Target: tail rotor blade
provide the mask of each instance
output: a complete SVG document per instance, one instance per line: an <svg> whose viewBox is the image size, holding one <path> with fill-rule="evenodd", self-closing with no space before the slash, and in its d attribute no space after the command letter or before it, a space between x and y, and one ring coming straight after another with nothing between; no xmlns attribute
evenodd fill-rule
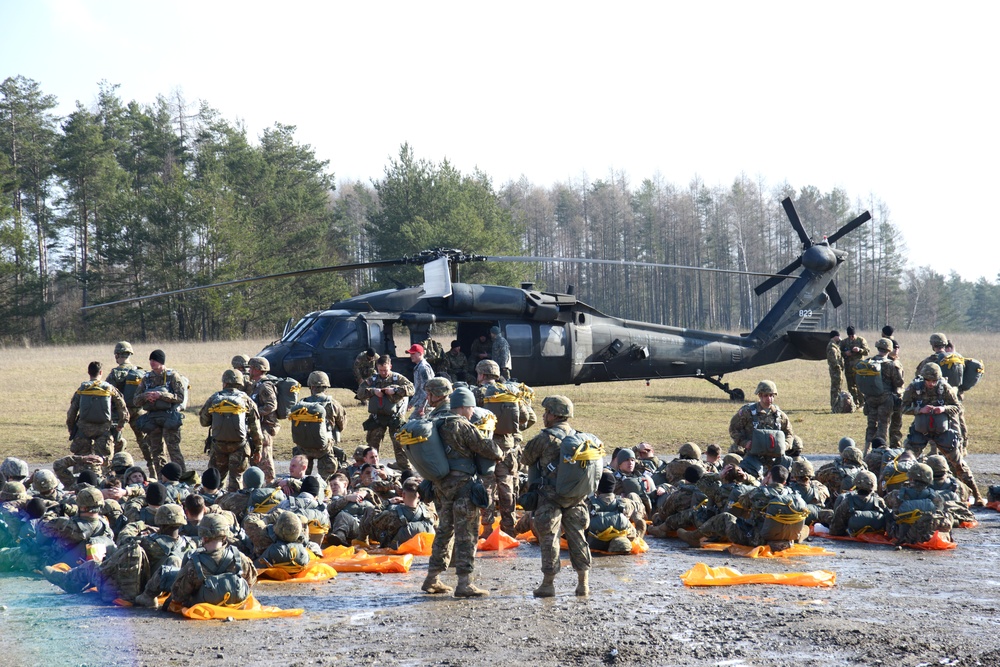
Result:
<svg viewBox="0 0 1000 667"><path fill-rule="evenodd" d="M797 233L805 249L809 248L813 243L806 233L792 202L789 196L781 202L792 226Z"/></svg>

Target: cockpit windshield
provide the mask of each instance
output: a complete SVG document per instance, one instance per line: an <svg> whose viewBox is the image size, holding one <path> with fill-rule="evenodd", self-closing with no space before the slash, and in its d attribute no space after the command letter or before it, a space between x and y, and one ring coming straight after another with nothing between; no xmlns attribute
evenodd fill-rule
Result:
<svg viewBox="0 0 1000 667"><path fill-rule="evenodd" d="M333 317L306 317L301 320L287 335L282 338L282 342L295 342L310 346L315 348L320 342Z"/></svg>

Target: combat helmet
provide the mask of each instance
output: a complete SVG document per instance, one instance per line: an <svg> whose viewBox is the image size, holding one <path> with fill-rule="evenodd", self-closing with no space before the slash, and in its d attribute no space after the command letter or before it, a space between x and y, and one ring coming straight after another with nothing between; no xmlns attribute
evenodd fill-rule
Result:
<svg viewBox="0 0 1000 667"><path fill-rule="evenodd" d="M59 481L55 474L50 470L38 470L33 477L32 486L37 493L44 494L49 493L58 487Z"/></svg>
<svg viewBox="0 0 1000 667"><path fill-rule="evenodd" d="M288 511L281 511L274 525L274 535L285 542L294 542L298 540L302 533L302 526L301 521L297 515Z"/></svg>
<svg viewBox="0 0 1000 667"><path fill-rule="evenodd" d="M111 469L115 471L124 471L134 466L134 460L131 454L125 451L121 451L114 454L111 459L110 464Z"/></svg>
<svg viewBox="0 0 1000 667"><path fill-rule="evenodd" d="M242 354L238 354L233 356L231 360L231 366L235 369L242 370L246 368L249 364L250 356Z"/></svg>
<svg viewBox="0 0 1000 667"><path fill-rule="evenodd" d="M876 349L887 351L891 351L893 349L893 345L892 341L888 338L883 337L877 340L875 344Z"/></svg>
<svg viewBox="0 0 1000 667"><path fill-rule="evenodd" d="M206 514L199 524L198 529L198 536L203 540L223 539L227 538L230 530L230 526L229 522L223 514Z"/></svg>
<svg viewBox="0 0 1000 667"><path fill-rule="evenodd" d="M187 521L182 508L176 504L165 504L156 509L155 517L156 527L177 527L186 525Z"/></svg>
<svg viewBox="0 0 1000 667"><path fill-rule="evenodd" d="M477 363L476 368L476 372L485 375L489 375L499 377L500 375L500 370L499 366L495 361L488 359L484 359Z"/></svg>
<svg viewBox="0 0 1000 667"><path fill-rule="evenodd" d="M944 333L936 332L930 335L929 342L932 347L942 347L946 346L947 342L947 337Z"/></svg>
<svg viewBox="0 0 1000 667"><path fill-rule="evenodd" d="M307 384L309 387L322 388L330 388L330 382L329 377L324 371L312 371L308 377Z"/></svg>
<svg viewBox="0 0 1000 667"><path fill-rule="evenodd" d="M916 463L908 472L908 477L911 482L917 482L927 485L931 485L933 482L933 471L931 467L922 463Z"/></svg>
<svg viewBox="0 0 1000 667"><path fill-rule="evenodd" d="M932 469L935 478L944 477L949 471L949 467L946 457L939 455L932 455L927 457L926 464Z"/></svg>
<svg viewBox="0 0 1000 667"><path fill-rule="evenodd" d="M131 345L128 341L120 341L115 345L114 352L114 356L130 356L134 354L133 349Z"/></svg>
<svg viewBox="0 0 1000 667"><path fill-rule="evenodd" d="M777 395L778 391L775 383L770 380L761 380L757 386L754 393L757 395L766 394L772 394Z"/></svg>
<svg viewBox="0 0 1000 667"><path fill-rule="evenodd" d="M940 380L942 376L941 367L936 363L932 362L928 362L921 368L921 376L926 380Z"/></svg>
<svg viewBox="0 0 1000 667"><path fill-rule="evenodd" d="M838 450L841 454L849 447L855 447L856 443L853 439L847 436L842 437L838 443Z"/></svg>
<svg viewBox="0 0 1000 667"><path fill-rule="evenodd" d="M29 473L28 464L23 460L12 457L7 457L0 465L0 474L8 480L17 479L23 479L27 477Z"/></svg>
<svg viewBox="0 0 1000 667"><path fill-rule="evenodd" d="M850 446L844 449L841 454L842 461L846 463L852 463L856 465L862 465L864 456L861 450L858 447Z"/></svg>
<svg viewBox="0 0 1000 667"><path fill-rule="evenodd" d="M425 385L425 391L429 394L439 397L448 395L452 393L453 389L452 383L446 378L440 377L436 377L427 381Z"/></svg>
<svg viewBox="0 0 1000 667"><path fill-rule="evenodd" d="M800 459L792 462L790 470L790 476L793 478L802 478L807 477L811 478L815 476L815 469L811 462L805 459Z"/></svg>
<svg viewBox="0 0 1000 667"><path fill-rule="evenodd" d="M7 481L0 490L0 502L27 500L28 496L25 487L21 482L13 481Z"/></svg>
<svg viewBox="0 0 1000 667"><path fill-rule="evenodd" d="M253 357L249 359L248 364L249 368L254 368L264 372L270 372L270 367L269 362L266 358L257 356L259 357Z"/></svg>
<svg viewBox="0 0 1000 667"><path fill-rule="evenodd" d="M679 448L678 452L680 459L687 459L700 460L702 453L699 447L695 443L689 442L684 444Z"/></svg>
<svg viewBox="0 0 1000 667"><path fill-rule="evenodd" d="M95 511L104 505L104 499L102 494L97 488L89 487L81 490L76 497L76 501L79 511Z"/></svg>
<svg viewBox="0 0 1000 667"><path fill-rule="evenodd" d="M854 476L854 488L859 491L870 492L874 490L877 482L875 475L869 471L861 471Z"/></svg>
<svg viewBox="0 0 1000 667"><path fill-rule="evenodd" d="M227 369L222 375L222 381L223 385L230 385L243 386L244 380L243 374L239 370L233 369Z"/></svg>
<svg viewBox="0 0 1000 667"><path fill-rule="evenodd" d="M573 403L568 397L560 395L552 395L542 399L542 407L555 416L572 418L574 411Z"/></svg>

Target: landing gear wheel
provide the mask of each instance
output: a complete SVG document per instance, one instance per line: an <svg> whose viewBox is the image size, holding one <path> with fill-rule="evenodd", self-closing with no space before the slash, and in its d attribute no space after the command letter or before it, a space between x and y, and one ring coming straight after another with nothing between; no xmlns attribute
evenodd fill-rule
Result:
<svg viewBox="0 0 1000 667"><path fill-rule="evenodd" d="M737 388L729 392L730 400L737 402L743 402L745 399L745 392L741 389Z"/></svg>

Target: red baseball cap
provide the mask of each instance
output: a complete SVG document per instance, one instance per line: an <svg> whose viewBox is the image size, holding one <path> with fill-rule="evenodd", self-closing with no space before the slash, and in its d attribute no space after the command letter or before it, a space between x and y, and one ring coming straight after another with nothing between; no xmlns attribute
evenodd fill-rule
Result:
<svg viewBox="0 0 1000 667"><path fill-rule="evenodd" d="M407 350L407 354L411 354L416 353L424 354L425 350L423 346L419 344L414 344Z"/></svg>

